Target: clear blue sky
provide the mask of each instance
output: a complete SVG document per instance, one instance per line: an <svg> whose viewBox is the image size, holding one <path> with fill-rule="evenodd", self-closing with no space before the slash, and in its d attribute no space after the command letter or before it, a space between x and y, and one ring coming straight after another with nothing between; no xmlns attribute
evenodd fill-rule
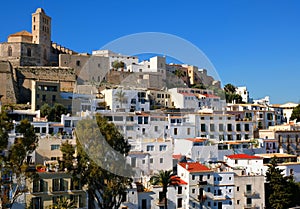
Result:
<svg viewBox="0 0 300 209"><path fill-rule="evenodd" d="M223 84L230 83L238 86L243 85L247 86L253 98L259 98L267 95L271 96L271 103L300 102L300 89L299 85L300 71L300 1L294 0L209 0L205 1L199 0L181 1L175 0L170 1L164 0L122 0L118 1L112 0L107 1L101 0L88 1L50 0L10 0L1 2L0 25L0 42L4 42L9 34L23 30L31 31L31 13L35 12L37 7L43 7L48 15L52 17L52 40L79 52L90 52L117 38L134 33L147 32L158 32L169 33L183 38L191 42L203 51L214 65L221 78Z"/></svg>

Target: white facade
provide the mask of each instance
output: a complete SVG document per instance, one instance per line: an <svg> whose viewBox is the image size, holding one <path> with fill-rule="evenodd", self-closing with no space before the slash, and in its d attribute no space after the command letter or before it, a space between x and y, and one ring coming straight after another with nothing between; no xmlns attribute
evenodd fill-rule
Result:
<svg viewBox="0 0 300 209"><path fill-rule="evenodd" d="M250 102L249 101L249 93L247 89L248 88L244 86L242 87L237 87L236 89L236 93L242 97L242 101L246 103Z"/></svg>
<svg viewBox="0 0 300 209"><path fill-rule="evenodd" d="M103 94L106 104L112 112L119 111L129 112L140 111L149 111L150 109L150 104L146 91L142 90L132 89L125 89L122 88L118 89L106 89L100 92Z"/></svg>

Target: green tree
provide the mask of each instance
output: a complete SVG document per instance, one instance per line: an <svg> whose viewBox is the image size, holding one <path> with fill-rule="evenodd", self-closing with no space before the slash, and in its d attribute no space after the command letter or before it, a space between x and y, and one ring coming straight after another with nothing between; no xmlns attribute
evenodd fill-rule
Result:
<svg viewBox="0 0 300 209"><path fill-rule="evenodd" d="M229 103L233 102L238 103L242 103L243 101L242 102L242 97L238 94L236 92L236 87L234 85L230 84L226 84L224 87L226 102Z"/></svg>
<svg viewBox="0 0 300 209"><path fill-rule="evenodd" d="M125 102L126 104L127 99L126 97L126 93L121 90L119 92L118 90L115 94L115 98L116 96L115 101L116 101L120 104L120 108L122 108L122 106Z"/></svg>
<svg viewBox="0 0 300 209"><path fill-rule="evenodd" d="M126 164L125 158L131 147L118 130L114 124L110 123L98 114L96 116L96 120L86 119L78 122L75 130L77 142L76 148L77 154L76 158L77 164L72 170L74 178L77 178L83 185L87 185L87 190L90 200L89 205L93 208L110 209L117 208L121 205L122 196L132 181L129 177L118 175L118 169L122 169ZM122 171L130 174L130 168ZM116 153L117 151L123 158L118 157ZM62 148L63 154L67 152ZM110 149L111 147L115 152Z"/></svg>
<svg viewBox="0 0 300 209"><path fill-rule="evenodd" d="M300 203L299 198L299 191L300 193L299 187L294 181L292 176L284 176L282 173L283 169L279 169L278 166L278 159L275 157L271 159L266 175L267 186L266 189L267 200L268 200L266 204L267 208L281 209L285 209L290 207L295 206Z"/></svg>
<svg viewBox="0 0 300 209"><path fill-rule="evenodd" d="M162 194L160 197L159 201L164 201L164 208L167 209L167 197L168 187L177 183L179 183L174 179L176 178L171 178L175 175L172 172L172 170L160 170L160 171L150 178L150 183L153 185L157 185L162 187Z"/></svg>
<svg viewBox="0 0 300 209"><path fill-rule="evenodd" d="M52 107L47 104L45 104L41 107L40 112L41 110L41 115L42 117L46 117L47 116L48 121L60 122L61 120L61 115L63 114L67 114L68 112L67 108L66 108L61 104L57 103Z"/></svg>
<svg viewBox="0 0 300 209"><path fill-rule="evenodd" d="M180 69L176 69L174 73L178 78L181 78L185 76L185 75L184 71Z"/></svg>
<svg viewBox="0 0 300 209"><path fill-rule="evenodd" d="M57 203L50 206L49 205L49 209L70 209L77 208L77 207L74 202L74 201L71 200L65 197L61 197L63 198L58 199Z"/></svg>
<svg viewBox="0 0 300 209"><path fill-rule="evenodd" d="M69 171L71 171L73 168L73 166L75 158L74 153L75 155L75 150L74 146L67 141L63 143L62 143L60 147L60 149L63 154L63 155L60 167L64 170L65 168Z"/></svg>
<svg viewBox="0 0 300 209"><path fill-rule="evenodd" d="M8 134L13 128L13 124L12 122L7 115L8 114L4 111L3 110L0 114L0 150L6 149L8 144L8 138L9 138Z"/></svg>
<svg viewBox="0 0 300 209"><path fill-rule="evenodd" d="M8 155L1 155L1 159L0 168L1 172L5 172L11 176L15 175L17 184L13 184L10 180L9 182L5 182L1 181L1 188L10 188L7 190L17 187L21 188L21 182L28 177L35 177L34 172L27 171L28 165L26 161L27 156L34 151L38 143L38 139L35 133L32 125L26 120L22 120L16 127L16 132L20 134L20 137L16 138L14 143L8 151ZM8 199L5 195L1 196L2 204L2 208L6 208L7 205L12 205L17 196L21 194L24 190L20 191L19 193L13 193L12 199ZM2 130L5 130L5 127L7 127L5 136L8 136L8 130L10 130L13 125L7 117L0 117L0 122L3 126ZM5 141L5 139L2 140Z"/></svg>
<svg viewBox="0 0 300 209"><path fill-rule="evenodd" d="M297 122L300 122L300 104L294 108L292 114L290 118L290 120L295 120L295 118Z"/></svg>
<svg viewBox="0 0 300 209"><path fill-rule="evenodd" d="M112 65L114 69L124 68L125 67L125 63L121 61L115 60Z"/></svg>

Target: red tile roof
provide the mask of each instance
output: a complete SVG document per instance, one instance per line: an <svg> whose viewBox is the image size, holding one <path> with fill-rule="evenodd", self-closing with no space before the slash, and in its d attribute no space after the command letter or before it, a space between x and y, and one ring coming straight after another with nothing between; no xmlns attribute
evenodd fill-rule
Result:
<svg viewBox="0 0 300 209"><path fill-rule="evenodd" d="M204 165L203 165L198 162L190 162L186 163L180 163L178 164L187 170L191 173L201 172L212 171L209 168Z"/></svg>
<svg viewBox="0 0 300 209"><path fill-rule="evenodd" d="M204 94L205 97L210 98L221 98L217 96L212 94Z"/></svg>
<svg viewBox="0 0 300 209"><path fill-rule="evenodd" d="M186 182L179 177L177 176L172 176L171 178L173 182L173 184L174 184L177 185L175 184L182 185L187 185L187 182Z"/></svg>
<svg viewBox="0 0 300 209"><path fill-rule="evenodd" d="M231 155L226 156L231 159L261 159L261 157L251 155L245 154L235 154Z"/></svg>
<svg viewBox="0 0 300 209"><path fill-rule="evenodd" d="M202 142L207 141L207 138L187 138L185 139L193 142Z"/></svg>

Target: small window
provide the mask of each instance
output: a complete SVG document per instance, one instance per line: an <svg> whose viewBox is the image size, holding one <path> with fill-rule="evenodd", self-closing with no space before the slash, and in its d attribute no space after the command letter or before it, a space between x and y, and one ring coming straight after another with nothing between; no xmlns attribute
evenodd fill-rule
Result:
<svg viewBox="0 0 300 209"><path fill-rule="evenodd" d="M12 47L10 45L8 48L8 56L12 56Z"/></svg>
<svg viewBox="0 0 300 209"><path fill-rule="evenodd" d="M60 146L59 144L54 144L52 145L51 146L51 150L57 150L61 147Z"/></svg>
<svg viewBox="0 0 300 209"><path fill-rule="evenodd" d="M153 158L150 158L149 162L152 164L153 164Z"/></svg>
<svg viewBox="0 0 300 209"><path fill-rule="evenodd" d="M160 158L160 163L163 163L163 158Z"/></svg>
<svg viewBox="0 0 300 209"><path fill-rule="evenodd" d="M177 128L174 128L174 135L177 135L178 133L178 132Z"/></svg>
<svg viewBox="0 0 300 209"><path fill-rule="evenodd" d="M30 57L31 57L31 48L27 48L27 56Z"/></svg>
<svg viewBox="0 0 300 209"><path fill-rule="evenodd" d="M77 60L76 62L76 66L80 66L81 62L80 64L80 60Z"/></svg>
<svg viewBox="0 0 300 209"><path fill-rule="evenodd" d="M154 151L154 145L147 145L147 151Z"/></svg>
<svg viewBox="0 0 300 209"><path fill-rule="evenodd" d="M159 150L162 151L166 151L167 149L167 145L160 145Z"/></svg>

